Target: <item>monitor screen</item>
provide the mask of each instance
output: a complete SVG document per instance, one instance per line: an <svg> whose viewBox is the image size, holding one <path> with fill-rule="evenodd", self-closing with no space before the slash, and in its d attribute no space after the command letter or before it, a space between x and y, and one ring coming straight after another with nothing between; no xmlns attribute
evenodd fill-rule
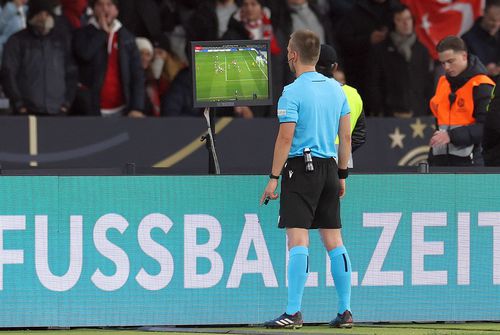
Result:
<svg viewBox="0 0 500 335"><path fill-rule="evenodd" d="M241 106L272 105L270 57L270 43L266 40L246 40L244 41L215 41L191 42L191 55L193 79L193 95L194 107L220 107Z"/></svg>

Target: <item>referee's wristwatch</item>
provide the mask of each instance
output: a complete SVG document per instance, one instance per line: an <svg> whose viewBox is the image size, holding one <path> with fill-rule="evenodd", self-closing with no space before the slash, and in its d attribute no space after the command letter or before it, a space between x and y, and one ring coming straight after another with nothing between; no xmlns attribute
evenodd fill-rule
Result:
<svg viewBox="0 0 500 335"><path fill-rule="evenodd" d="M348 171L347 167L346 169L340 169L339 167L338 171L338 175L339 179L346 179L348 176Z"/></svg>
<svg viewBox="0 0 500 335"><path fill-rule="evenodd" d="M274 179L279 180L279 174L278 176L274 175L271 173L269 176L270 179Z"/></svg>

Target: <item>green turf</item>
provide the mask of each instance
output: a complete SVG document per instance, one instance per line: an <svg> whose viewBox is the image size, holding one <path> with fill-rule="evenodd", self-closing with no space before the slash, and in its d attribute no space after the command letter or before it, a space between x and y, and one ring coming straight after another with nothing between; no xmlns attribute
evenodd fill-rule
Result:
<svg viewBox="0 0 500 335"><path fill-rule="evenodd" d="M259 65L256 61L257 51L244 51L226 52L198 52L195 54L196 72L196 93L198 101L213 101L242 100L265 99L268 97L267 63Z"/></svg>
<svg viewBox="0 0 500 335"><path fill-rule="evenodd" d="M266 334L275 335L296 334L294 335L306 334L311 335L316 334L320 335L327 334L374 335L448 335L473 335L500 334L500 323L467 323L463 324L405 324L371 325L365 324L357 325L351 329L333 329L326 326L306 326L299 330L272 330L259 327L230 327L208 328L179 328L161 332L151 332L136 330L92 329L50 330L0 331L0 335L20 334L29 335L35 334L44 335L54 334L55 335L83 335L100 334L104 335L109 334L138 335L161 334L177 335L190 333L202 335L215 334L238 334L249 335Z"/></svg>

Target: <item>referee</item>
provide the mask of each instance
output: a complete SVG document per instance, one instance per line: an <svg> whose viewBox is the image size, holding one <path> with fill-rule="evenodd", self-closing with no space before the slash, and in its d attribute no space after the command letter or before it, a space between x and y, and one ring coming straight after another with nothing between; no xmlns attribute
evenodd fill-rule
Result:
<svg viewBox="0 0 500 335"><path fill-rule="evenodd" d="M351 328L353 323L350 305L351 281L351 264L341 236L340 205L339 197L344 196L346 187L345 183L348 173L347 166L351 151L350 112L345 95L339 83L316 72L315 67L320 54L320 41L316 34L308 30L298 30L291 35L288 46L288 64L296 78L293 83L285 87L278 103L278 115L280 126L275 145L272 169L269 182L260 200L261 204L278 198L276 191L280 174L282 178L279 228L286 228L289 252L288 273L288 302L285 313L275 319L265 322L267 328L302 328L301 301L308 274L308 252L309 238L308 229L319 229L323 243L330 257L331 267L339 302L337 317L329 323L331 327ZM338 134L340 139L338 153L335 144L335 139ZM313 163L308 164L310 156Z"/></svg>

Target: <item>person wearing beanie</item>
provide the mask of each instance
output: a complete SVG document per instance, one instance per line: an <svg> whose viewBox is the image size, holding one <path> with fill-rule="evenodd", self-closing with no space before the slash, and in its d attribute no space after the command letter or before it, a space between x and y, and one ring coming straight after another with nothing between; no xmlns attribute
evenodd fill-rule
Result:
<svg viewBox="0 0 500 335"><path fill-rule="evenodd" d="M341 84L342 88L346 96L351 112L351 152L353 152L363 145L366 141L366 129L365 116L363 110L363 102L359 94L356 89L346 84ZM339 60L338 55L334 47L326 44L321 45L320 56L317 64L316 65L316 70L320 73L329 78L336 78L335 74L339 71ZM352 168L352 158L349 163ZM335 142L338 143L338 137Z"/></svg>
<svg viewBox="0 0 500 335"><path fill-rule="evenodd" d="M30 0L27 18L28 27L11 36L5 46L2 63L2 83L5 93L9 98L15 114L50 115L59 115L68 113L76 92L77 70L72 56L70 40L58 30L54 29L55 23L53 11L53 2L49 0Z"/></svg>
<svg viewBox="0 0 500 335"><path fill-rule="evenodd" d="M135 41L141 57L141 64L144 71L145 84L145 92L144 113L149 116L160 116L160 98L159 83L154 74L153 69L154 50L153 45L146 37L137 37Z"/></svg>
<svg viewBox="0 0 500 335"><path fill-rule="evenodd" d="M27 19L28 24L40 35L46 35L54 28L55 24L54 14L53 12L54 6L52 0L32 0L29 4Z"/></svg>
<svg viewBox="0 0 500 335"><path fill-rule="evenodd" d="M138 37L135 39L137 47L141 55L141 64L143 69L147 69L150 66L153 59L154 51L152 43L146 38L144 37Z"/></svg>
<svg viewBox="0 0 500 335"><path fill-rule="evenodd" d="M117 0L95 0L90 1L94 14L88 25L75 31L74 40L74 49L80 71L79 97L90 106L83 113L87 115L99 115L109 117L125 115L132 117L143 117L145 91L144 86L144 72L141 66L141 58L133 34L128 31L117 18L119 13Z"/></svg>

